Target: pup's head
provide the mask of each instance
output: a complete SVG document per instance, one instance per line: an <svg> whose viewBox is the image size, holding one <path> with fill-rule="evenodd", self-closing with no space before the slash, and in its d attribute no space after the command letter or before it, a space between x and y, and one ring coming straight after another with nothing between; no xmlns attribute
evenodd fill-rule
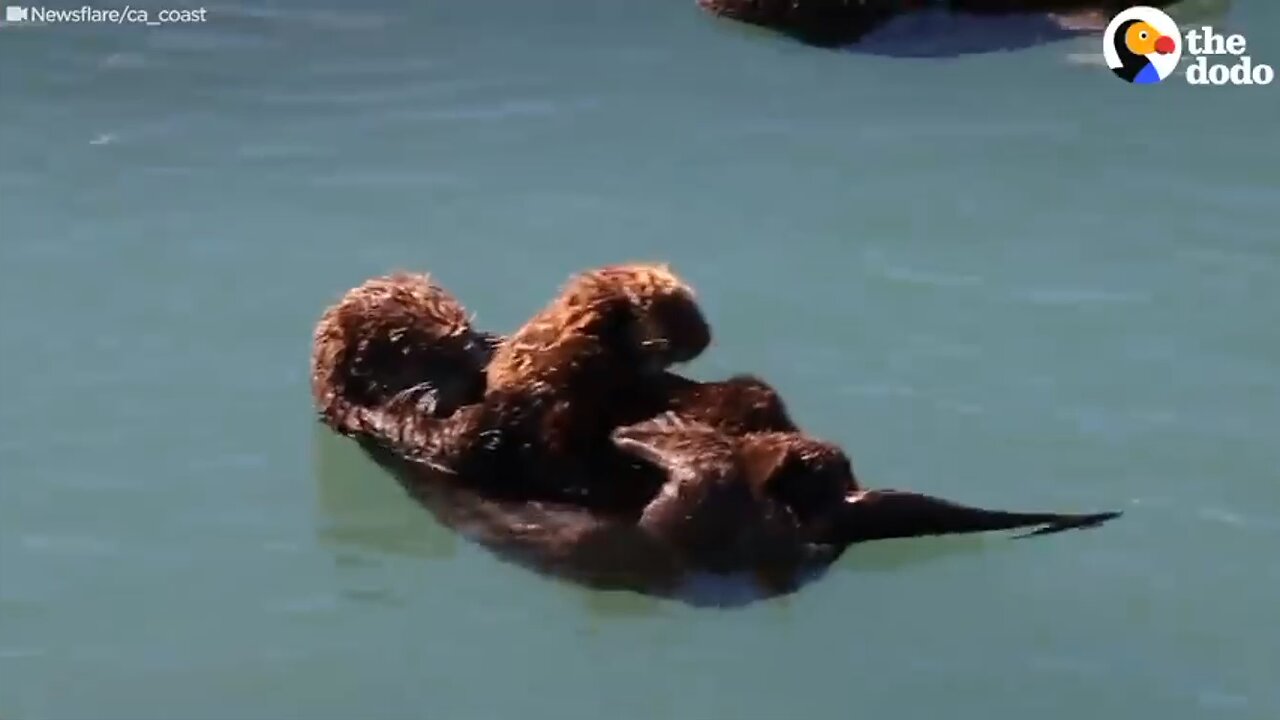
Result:
<svg viewBox="0 0 1280 720"><path fill-rule="evenodd" d="M788 508L804 524L812 523L841 506L845 496L859 488L847 455L837 445L797 432L770 432L744 436L741 441L740 455L748 481L760 496L773 498Z"/></svg>
<svg viewBox="0 0 1280 720"><path fill-rule="evenodd" d="M645 508L639 521L640 527L662 539L698 566L716 573L750 568L775 553L778 537L796 524L790 518L775 511L778 503L758 496L739 460L737 439L698 422L687 422L670 413L643 422L615 429L611 435L616 447L665 471L667 479L655 497Z"/></svg>
<svg viewBox="0 0 1280 720"><path fill-rule="evenodd" d="M660 371L674 364L691 360L703 352L710 343L710 327L697 304L694 291L665 265L636 263L608 266L583 273L571 280L568 294L595 310L597 336L618 353L634 360L646 371Z"/></svg>

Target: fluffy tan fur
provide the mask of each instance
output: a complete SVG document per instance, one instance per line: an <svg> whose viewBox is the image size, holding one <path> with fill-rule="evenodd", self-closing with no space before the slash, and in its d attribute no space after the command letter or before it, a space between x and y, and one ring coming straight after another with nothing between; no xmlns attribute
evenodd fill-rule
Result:
<svg viewBox="0 0 1280 720"><path fill-rule="evenodd" d="M572 277L553 301L533 317L499 347L487 371L487 386L493 389L559 384L567 375L580 373L584 365L618 350L633 353L635 359L662 367L698 356L710 343L710 330L696 302L694 291L663 264L624 264L587 271Z"/></svg>

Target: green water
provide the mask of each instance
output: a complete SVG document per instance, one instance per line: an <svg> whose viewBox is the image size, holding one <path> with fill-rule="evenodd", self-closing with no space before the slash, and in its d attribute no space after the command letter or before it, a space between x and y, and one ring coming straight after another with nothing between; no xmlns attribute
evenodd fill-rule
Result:
<svg viewBox="0 0 1280 720"><path fill-rule="evenodd" d="M294 2L211 6L203 27L0 26L0 719L379 718L1266 718L1280 717L1280 443L1280 244L1280 91L1125 86L1098 64L1096 38L1039 44L1014 52L914 59L883 53L823 52L703 17L690 0L430 3L383 1L323 9ZM306 382L310 329L324 306L364 278L398 267L432 270L495 330L513 329L574 269L626 259L668 259L699 289L717 339L689 372L702 378L752 370L778 385L803 426L848 448L862 480L1003 507L1127 511L1107 528L1017 543L1001 537L906 541L854 548L821 581L788 598L727 611L580 589L512 567L440 528L357 450L314 424ZM1280 66L1280 8L1265 0L1238 1L1220 26L1246 33L1254 58Z"/></svg>

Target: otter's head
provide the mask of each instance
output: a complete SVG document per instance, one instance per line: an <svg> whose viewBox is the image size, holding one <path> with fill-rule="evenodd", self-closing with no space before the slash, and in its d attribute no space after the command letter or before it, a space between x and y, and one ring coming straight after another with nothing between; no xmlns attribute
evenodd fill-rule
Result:
<svg viewBox="0 0 1280 720"><path fill-rule="evenodd" d="M743 436L740 454L749 482L758 495L771 498L786 506L802 523L809 524L817 521L841 506L847 494L857 491L858 487L848 456L834 444L796 432L771 432Z"/></svg>
<svg viewBox="0 0 1280 720"><path fill-rule="evenodd" d="M599 337L618 355L629 358L646 371L661 371L674 364L689 361L701 354L710 344L710 327L697 304L694 291L664 264L623 264L610 266L581 274L571 282L596 310Z"/></svg>
<svg viewBox="0 0 1280 720"><path fill-rule="evenodd" d="M338 303L327 310L315 330L312 359L312 390L324 410L338 401L367 407L377 405L402 391L417 386L431 389L441 410L478 401L484 390L484 372L497 340L472 328L470 315L453 295L422 274L397 273L369 280L346 294Z"/></svg>
<svg viewBox="0 0 1280 720"><path fill-rule="evenodd" d="M770 553L780 530L796 526L791 518L775 511L778 502L760 498L752 485L750 468L740 462L738 440L702 423L686 421L674 413L666 413L649 420L615 429L610 435L616 447L665 471L666 479L654 498L644 507L638 526L664 541L702 569L723 572L745 569Z"/></svg>

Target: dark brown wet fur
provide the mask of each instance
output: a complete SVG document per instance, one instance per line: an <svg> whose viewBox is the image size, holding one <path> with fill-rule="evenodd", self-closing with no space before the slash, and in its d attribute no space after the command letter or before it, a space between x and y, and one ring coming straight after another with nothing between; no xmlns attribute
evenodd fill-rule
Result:
<svg viewBox="0 0 1280 720"><path fill-rule="evenodd" d="M543 574L604 590L628 590L655 595L670 595L676 593L688 570L669 546L639 527L633 518L562 502L504 498L408 459L365 437L359 439L372 458L392 473L402 486L442 524L493 551L497 555Z"/></svg>
<svg viewBox="0 0 1280 720"><path fill-rule="evenodd" d="M686 569L721 573L752 573L767 592L793 590L805 571L834 560L851 544L872 540L1030 528L1037 534L1097 526L1121 514L1117 512L1081 514L1007 512L972 507L909 491L861 489L848 458L836 445L796 432L769 432L730 436L671 414L615 430L612 436L618 446L666 471L669 479L641 515L638 525L668 546Z"/></svg>
<svg viewBox="0 0 1280 720"><path fill-rule="evenodd" d="M792 432L752 433L738 438L667 415L613 431L613 441L664 476L666 482L635 519L563 502L501 498L424 469L383 447L371 446L370 450L439 521L504 557L543 573L599 588L676 597L697 604L725 604L720 599L701 597L687 582L697 574L722 577L727 583L749 586L751 600L790 593L834 562L851 544L877 539L1038 527L1041 534L1101 524L1119 513L1079 515L1048 513L1009 513L968 507L916 493L860 488L846 455L831 443Z"/></svg>

